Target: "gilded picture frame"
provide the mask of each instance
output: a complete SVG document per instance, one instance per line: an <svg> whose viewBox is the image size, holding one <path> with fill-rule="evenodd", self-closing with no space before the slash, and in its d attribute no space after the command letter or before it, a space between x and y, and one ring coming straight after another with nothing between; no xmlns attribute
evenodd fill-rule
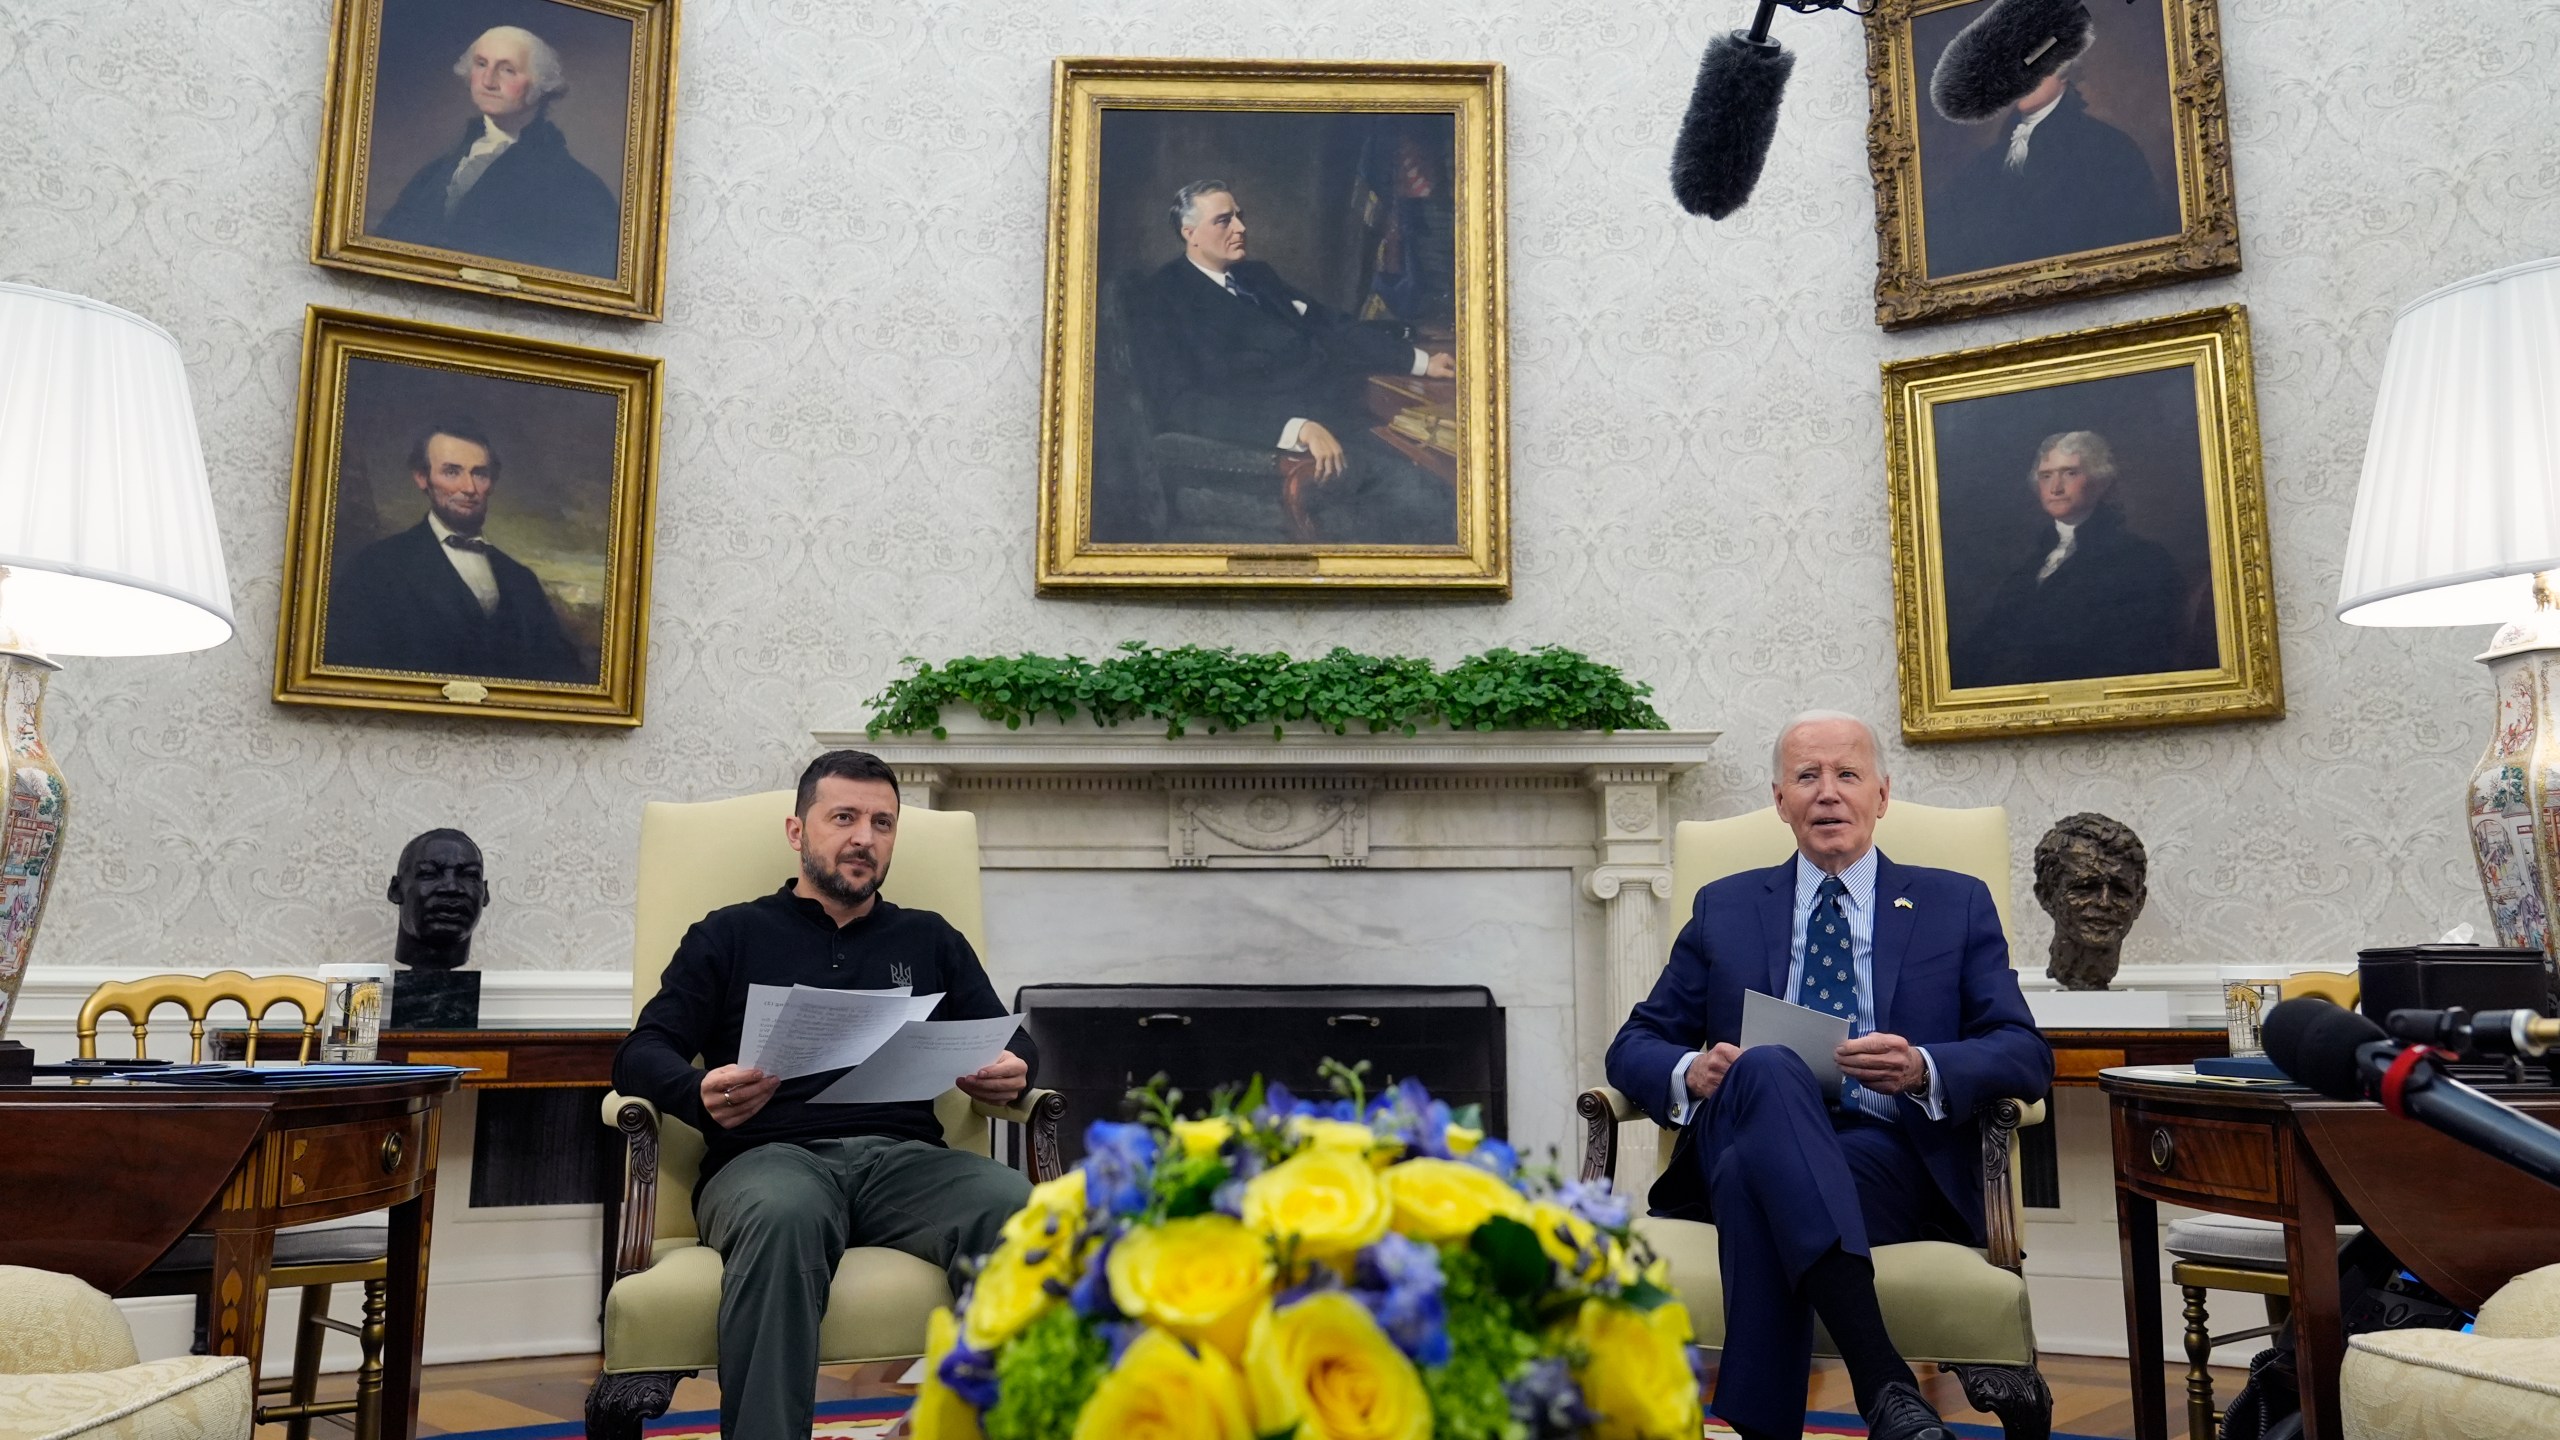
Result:
<svg viewBox="0 0 2560 1440"><path fill-rule="evenodd" d="M656 359L312 306L306 320L273 699L288 704L630 726L642 723L663 362Z"/></svg>
<svg viewBox="0 0 2560 1440"><path fill-rule="evenodd" d="M336 0L311 238L311 259L318 265L651 322L663 316L670 164L680 0Z"/></svg>
<svg viewBox="0 0 2560 1440"><path fill-rule="evenodd" d="M1929 741L2281 717L2284 707L2248 316L2234 305L1885 364L1883 374L1901 719L1906 740Z"/></svg>
<svg viewBox="0 0 2560 1440"><path fill-rule="evenodd" d="M1100 589L1422 589L1508 593L1510 584L1506 338L1504 71L1499 64L1065 58L1055 61L1035 580L1045 594Z"/></svg>
<svg viewBox="0 0 2560 1440"><path fill-rule="evenodd" d="M1867 25L1870 87L1869 154L1875 189L1878 248L1876 319L1891 330L2237 272L2242 265L2216 0L2133 0L2090 6L2094 40L2058 79L1988 121L1963 126L1942 117L1928 99L1931 75L1949 40L1991 0L1880 0Z"/></svg>

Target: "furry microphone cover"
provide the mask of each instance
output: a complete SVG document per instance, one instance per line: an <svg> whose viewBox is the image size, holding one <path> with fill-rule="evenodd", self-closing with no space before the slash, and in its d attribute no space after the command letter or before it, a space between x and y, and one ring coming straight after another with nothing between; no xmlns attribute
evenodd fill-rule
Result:
<svg viewBox="0 0 2560 1440"><path fill-rule="evenodd" d="M1745 204L1761 173L1774 136L1783 91L1795 58L1776 43L1756 44L1738 30L1717 37L1706 49L1672 159L1671 178L1675 197L1686 211L1720 221Z"/></svg>
<svg viewBox="0 0 2560 1440"><path fill-rule="evenodd" d="M1935 109L1950 122L1973 123L1991 119L2089 48L2094 24L2080 0L1998 0L1950 41L1931 75L1930 96Z"/></svg>

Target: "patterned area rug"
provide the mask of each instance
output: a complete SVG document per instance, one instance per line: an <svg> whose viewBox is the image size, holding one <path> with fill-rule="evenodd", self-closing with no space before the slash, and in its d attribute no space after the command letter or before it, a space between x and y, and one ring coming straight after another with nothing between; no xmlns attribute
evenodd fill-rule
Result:
<svg viewBox="0 0 2560 1440"><path fill-rule="evenodd" d="M812 1440L874 1440L908 1409L909 1398L897 1396L822 1402L817 1408ZM717 1411L670 1412L645 1428L648 1440L719 1440ZM440 1440L583 1440L583 1425L576 1421L449 1434ZM1808 1440L1856 1440L1869 1432L1857 1415L1809 1412L1804 1433ZM2003 1440L1999 1426L1958 1422L1950 1427L1967 1440ZM1704 1430L1705 1440L1732 1440L1733 1432L1710 1416ZM2051 1440L2101 1440L2055 1431Z"/></svg>

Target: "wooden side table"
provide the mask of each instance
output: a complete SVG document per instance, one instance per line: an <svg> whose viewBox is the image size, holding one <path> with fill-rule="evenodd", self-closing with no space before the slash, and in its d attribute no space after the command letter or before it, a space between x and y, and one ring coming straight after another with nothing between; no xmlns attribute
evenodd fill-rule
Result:
<svg viewBox="0 0 2560 1440"><path fill-rule="evenodd" d="M247 1357L253 1377L259 1368L275 1232L285 1227L388 1209L387 1327L379 1412L384 1436L414 1440L424 1331L430 1231L444 1098L456 1089L453 1076L437 1076L302 1088L214 1087L46 1077L0 1090L0 1152L8 1158L8 1183L0 1188L0 1262L72 1274L111 1295L130 1284L184 1234L201 1230L214 1235L210 1352Z"/></svg>
<svg viewBox="0 0 2560 1440"><path fill-rule="evenodd" d="M2335 1230L2339 1223L2361 1223L2413 1272L2463 1308L2475 1309L2509 1277L2560 1260L2560 1207L2551 1188L2477 1151L2370 1103L2333 1101L2297 1086L2223 1086L2109 1071L2097 1077L2110 1105L2136 1440L2168 1440L2157 1212L2162 1202L2269 1220L2284 1226L2306 1440L2339 1440L2338 1373L2344 1350ZM2547 1122L2560 1122L2560 1090L2535 1086L2499 1089L2498 1097Z"/></svg>

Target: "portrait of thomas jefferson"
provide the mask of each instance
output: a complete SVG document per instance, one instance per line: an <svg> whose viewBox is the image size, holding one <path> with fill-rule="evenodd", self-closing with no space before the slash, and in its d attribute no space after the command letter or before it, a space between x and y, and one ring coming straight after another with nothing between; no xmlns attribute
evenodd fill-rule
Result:
<svg viewBox="0 0 2560 1440"><path fill-rule="evenodd" d="M323 658L326 665L517 681L595 683L597 659L571 639L536 571L492 543L483 532L504 471L498 448L476 420L448 416L421 429L410 450L407 466L425 512L412 524L360 548L339 566L326 613Z"/></svg>
<svg viewBox="0 0 2560 1440"><path fill-rule="evenodd" d="M2087 429L2050 434L2039 445L2026 480L2046 521L2017 555L1982 615L1951 649L1951 683L1957 688L2057 682L2097 677L2148 674L2182 667L2189 651L2180 569L2165 546L2130 529L2117 489L2120 477L2114 450L2104 435Z"/></svg>
<svg viewBox="0 0 2560 1440"><path fill-rule="evenodd" d="M1929 113L1923 120L1922 177L1928 274L1944 277L2181 234L2183 221L2177 194L2126 125L2145 130L2166 159L2170 99L2165 74L2153 75L2156 57L2134 53L2144 38L2144 22L2120 4L2092 10L2101 25L2093 45L1994 119L1963 128ZM2159 0L2145 0L2149 48L2159 48ZM1949 29L1980 12L1967 5L1928 18ZM2092 105L2092 72L2102 74L2104 106Z"/></svg>
<svg viewBox="0 0 2560 1440"><path fill-rule="evenodd" d="M439 151L413 171L389 208L368 226L374 236L515 263L609 278L618 270L621 207L612 188L575 155L550 111L570 94L569 72L556 48L532 29L507 23L485 29L451 62L452 83L468 98L469 113ZM387 114L377 124L397 123Z"/></svg>

